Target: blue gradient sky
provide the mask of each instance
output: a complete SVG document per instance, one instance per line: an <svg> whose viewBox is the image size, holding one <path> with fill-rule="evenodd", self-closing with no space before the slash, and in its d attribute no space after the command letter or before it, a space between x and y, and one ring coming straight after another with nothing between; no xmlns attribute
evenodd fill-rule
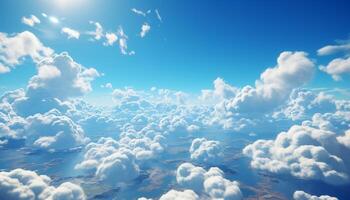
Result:
<svg viewBox="0 0 350 200"><path fill-rule="evenodd" d="M198 92L202 89L212 87L212 81L217 77L221 77L231 84L238 87L253 83L267 67L274 66L279 53L286 50L294 51L299 50L308 52L313 59L319 64L327 64L332 57L320 57L316 56L316 50L328 44L334 44L336 40L349 38L350 1L344 1L303 1L274 1L202 1L174 0L170 1L156 0L149 1L129 0L82 0L75 5L60 7L52 1L47 0L35 1L12 0L0 2L0 32L15 33L28 30L34 33L45 45L50 47L57 52L66 51L79 63L88 67L93 67L106 75L97 79L93 84L95 94L111 92L99 86L110 81L115 88L129 86L139 89L147 89L153 86L192 92ZM106 31L116 31L121 24L129 38L128 43L129 49L135 51L137 55L127 56L120 54L119 46L105 47L99 42L90 42L85 35L78 40L69 40L59 32L62 25L81 30L94 30L93 26L89 24L90 20L100 22ZM25 86L31 76L36 72L34 64L28 58L23 64L7 74L0 74L0 92ZM335 82L329 75L318 71L313 80L307 87L322 88L349 88L350 80ZM62 19L60 24L54 25L44 21L37 27L31 28L21 23L22 16L36 15L40 17L42 12ZM153 14L145 18L130 12L133 7L141 10L158 9L163 20L161 24ZM151 30L145 38L139 38L140 26L147 21L151 26Z"/></svg>

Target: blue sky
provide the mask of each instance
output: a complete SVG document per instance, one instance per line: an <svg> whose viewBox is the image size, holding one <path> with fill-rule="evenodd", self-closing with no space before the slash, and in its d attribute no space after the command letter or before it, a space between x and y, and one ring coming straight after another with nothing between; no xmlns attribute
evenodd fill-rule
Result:
<svg viewBox="0 0 350 200"><path fill-rule="evenodd" d="M106 93L111 91L100 88L101 84L111 82L115 88L130 86L139 89L147 89L153 86L191 92L199 92L202 88L212 88L212 81L219 76L232 85L240 87L248 84L252 84L267 67L273 67L279 54L286 50L294 51L296 50L305 51L319 64L326 64L332 59L328 57L317 57L316 50L328 44L334 44L336 40L345 40L349 38L350 29L348 21L350 19L349 2L343 1L320 1L316 4L312 1L296 1L286 4L290 1L188 1L184 0L172 1L126 1L98 0L79 0L75 3L67 3L63 0L47 1L49 0L33 1L12 0L0 2L0 31L10 34L28 30L32 32L47 46L58 52L67 51L79 63L88 67L93 67L105 74L93 83L95 93ZM82 36L79 40L69 39L60 33L60 29L65 26L81 31L89 31L94 30L94 25L89 24L90 20L99 22L106 31L116 31L120 25L128 36L128 48L137 54L130 56L121 54L118 46L107 47L102 45L101 41L89 41L88 36ZM0 91L24 87L31 76L35 74L35 65L28 59L10 73L0 74ZM349 88L350 84L348 80L336 82L327 74L318 71L313 81L306 87ZM22 23L20 18L33 14L40 17L42 12L60 19L60 24L53 24L40 18L42 23L32 28ZM151 30L143 39L139 35L141 25L146 22L151 25ZM152 10L151 14L144 17L131 12L132 7L143 11ZM155 9L159 11L162 18L162 23L156 18Z"/></svg>

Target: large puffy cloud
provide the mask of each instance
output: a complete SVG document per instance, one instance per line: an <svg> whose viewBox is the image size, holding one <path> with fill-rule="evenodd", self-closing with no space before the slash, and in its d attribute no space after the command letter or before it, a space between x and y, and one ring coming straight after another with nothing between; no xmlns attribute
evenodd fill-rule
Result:
<svg viewBox="0 0 350 200"><path fill-rule="evenodd" d="M339 200L337 199L339 198L333 197L326 195L317 196L309 194L303 191L295 191L293 195L293 199L296 200Z"/></svg>
<svg viewBox="0 0 350 200"><path fill-rule="evenodd" d="M216 78L213 83L214 85L214 89L212 90L207 90L209 89L203 90L202 89L201 94L200 98L203 102L204 103L217 103L217 102L225 99L229 99L235 97L235 96L238 91L238 89L228 84L221 78Z"/></svg>
<svg viewBox="0 0 350 200"><path fill-rule="evenodd" d="M205 138L197 138L192 141L192 143L190 148L191 158L191 159L197 162L210 163L217 163L223 157L221 145L219 141L208 140Z"/></svg>
<svg viewBox="0 0 350 200"><path fill-rule="evenodd" d="M116 185L122 182L125 182L130 181L136 178L139 174L139 169L137 165L135 163L133 154L127 150L123 151L122 152L121 150L116 152L109 156L105 157L100 165L98 165L96 172L96 176L101 180L106 182L107 183L112 185Z"/></svg>
<svg viewBox="0 0 350 200"><path fill-rule="evenodd" d="M102 138L96 142L89 143L85 148L84 160L80 163L76 165L76 169L92 170L99 179L109 184L114 185L124 182L132 181L134 179L139 175L139 164L140 164L158 156L164 151L164 137L155 131L149 130L142 130L138 132L131 127L127 126L120 136L119 142L111 138Z"/></svg>
<svg viewBox="0 0 350 200"><path fill-rule="evenodd" d="M281 110L274 113L275 118L284 117L291 118L289 119L296 120L308 119L316 113L334 113L337 109L336 101L333 97L322 92L318 93L303 89L305 90L295 90L290 94L289 99L286 105L282 106Z"/></svg>
<svg viewBox="0 0 350 200"><path fill-rule="evenodd" d="M323 113L325 114L318 113L314 114L310 120L307 120L303 121L303 125L308 126L314 127L323 130L330 131L334 132L338 134L343 134L346 130L350 129L350 112L348 111L340 111L342 110L331 113Z"/></svg>
<svg viewBox="0 0 350 200"><path fill-rule="evenodd" d="M130 181L136 178L139 174L139 168L135 161L135 157L133 153L129 150L121 147L119 143L111 138L100 138L97 143L89 143L86 147L84 158L84 160L76 166L76 169L92 170L95 171L95 176L100 180L108 184L113 185L117 185L121 183Z"/></svg>
<svg viewBox="0 0 350 200"><path fill-rule="evenodd" d="M198 200L199 198L197 194L191 190L178 191L176 190L171 190L161 196L159 200Z"/></svg>
<svg viewBox="0 0 350 200"><path fill-rule="evenodd" d="M21 169L16 169L9 172L0 172L0 188L1 198L5 200L11 200L15 199L20 200L85 200L86 198L84 192L81 187L72 183L68 182L63 183L57 187L51 186L50 184L51 180L50 177L43 175L39 175L35 172Z"/></svg>
<svg viewBox="0 0 350 200"><path fill-rule="evenodd" d="M307 83L312 78L314 70L314 64L307 56L306 52L282 52L277 59L277 65L273 68L268 68L261 74L260 79L255 82L255 88L247 86L240 90L236 96L228 105L234 112L245 113L251 115L255 113L263 113L275 108L286 100L293 89L300 87Z"/></svg>
<svg viewBox="0 0 350 200"><path fill-rule="evenodd" d="M234 182L228 180L224 178L224 174L219 168L215 167L211 168L207 171L200 167L196 167L190 163L183 163L178 167L176 175L176 179L178 184L185 188L191 189L195 191L199 194L204 193L208 195L213 199L228 199L237 200L242 199L242 194L240 190L238 182L232 181Z"/></svg>
<svg viewBox="0 0 350 200"><path fill-rule="evenodd" d="M29 81L27 94L31 96L34 94L41 94L46 97L55 97L61 99L65 99L69 97L73 97L82 95L92 90L90 83L93 79L99 76L99 73L93 68L86 68L75 62L68 54L65 52L46 59L38 65L38 69L39 73L33 77ZM42 73L39 72L43 71Z"/></svg>
<svg viewBox="0 0 350 200"><path fill-rule="evenodd" d="M247 146L243 150L244 154L252 158L251 165L254 168L265 170L275 173L281 174L285 173L303 179L321 180L330 184L343 184L348 182L349 180L346 167L342 159L345 156L341 154L340 146L336 139L336 135L332 132L313 128L305 126L292 126L288 131L280 133L275 140L259 140Z"/></svg>
<svg viewBox="0 0 350 200"><path fill-rule="evenodd" d="M38 64L38 74L31 78L28 84L25 96L17 99L13 102L13 106L17 113L22 116L28 116L39 112L41 113L46 112L54 108L64 111L68 110L68 105L63 101L69 98L83 95L92 90L91 81L100 75L94 68L86 68L76 62L65 52L45 59Z"/></svg>
<svg viewBox="0 0 350 200"><path fill-rule="evenodd" d="M84 136L84 132L80 126L74 123L71 119L66 116L61 114L58 110L51 110L50 112L43 114L36 114L27 118L27 124L24 128L24 131L26 139L26 143L31 146L51 150L63 150L72 148L77 147L84 144L88 142L88 139Z"/></svg>
<svg viewBox="0 0 350 200"><path fill-rule="evenodd" d="M25 31L9 37L6 33L0 33L0 73L10 72L11 68L16 66L16 65L20 64L23 59L28 56L35 62L38 62L52 54L53 50L49 48L44 46L36 36L32 33L28 31Z"/></svg>

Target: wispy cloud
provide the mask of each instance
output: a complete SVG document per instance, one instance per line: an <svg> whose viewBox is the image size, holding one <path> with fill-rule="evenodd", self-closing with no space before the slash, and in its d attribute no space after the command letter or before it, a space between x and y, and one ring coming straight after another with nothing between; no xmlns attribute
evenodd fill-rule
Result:
<svg viewBox="0 0 350 200"><path fill-rule="evenodd" d="M146 14L146 13L142 11L135 8L132 8L131 11L138 15L144 16L145 18Z"/></svg>
<svg viewBox="0 0 350 200"><path fill-rule="evenodd" d="M65 27L63 28L62 28L61 32L67 35L68 39L75 38L75 39L79 39L80 35L79 31L66 27Z"/></svg>
<svg viewBox="0 0 350 200"><path fill-rule="evenodd" d="M151 27L148 23L144 23L141 28L140 37L142 38L146 36L146 34L150 31Z"/></svg>

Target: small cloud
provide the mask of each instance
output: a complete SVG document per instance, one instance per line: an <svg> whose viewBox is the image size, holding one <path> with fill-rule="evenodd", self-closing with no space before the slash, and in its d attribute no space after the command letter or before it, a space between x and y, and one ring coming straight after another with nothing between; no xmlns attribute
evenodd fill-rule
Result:
<svg viewBox="0 0 350 200"><path fill-rule="evenodd" d="M161 14L160 16L158 9L155 9L155 11L157 18L160 22L164 22L162 20Z"/></svg>
<svg viewBox="0 0 350 200"><path fill-rule="evenodd" d="M27 25L32 27L36 24L40 24L40 20L34 15L31 15L31 16L27 18L28 17L22 17L22 21L21 19L22 23L23 23Z"/></svg>
<svg viewBox="0 0 350 200"><path fill-rule="evenodd" d="M330 55L333 54L340 52L345 52L350 51L350 42L349 44L333 45L328 45L317 50L317 54L320 56Z"/></svg>
<svg viewBox="0 0 350 200"><path fill-rule="evenodd" d="M76 30L66 27L62 28L61 32L67 35L68 39L75 38L75 39L79 39L80 35L80 33Z"/></svg>
<svg viewBox="0 0 350 200"><path fill-rule="evenodd" d="M128 52L128 48L127 43L128 36L125 33L122 27L120 26L118 30L119 40L119 44L120 50L123 55L133 55L136 53L133 51Z"/></svg>
<svg viewBox="0 0 350 200"><path fill-rule="evenodd" d="M131 11L138 15L144 16L145 18L146 14L146 13L142 11L135 8L132 8ZM148 13L148 12L147 11L147 13Z"/></svg>
<svg viewBox="0 0 350 200"><path fill-rule="evenodd" d="M112 89L113 87L114 86L110 83L106 83L105 85L101 85L101 88L105 88Z"/></svg>
<svg viewBox="0 0 350 200"><path fill-rule="evenodd" d="M49 16L45 13L41 13L41 15L45 18L47 18Z"/></svg>
<svg viewBox="0 0 350 200"><path fill-rule="evenodd" d="M112 33L106 33L106 35L105 33L106 40L107 41L102 44L106 46L111 46L118 40L118 36L116 34Z"/></svg>
<svg viewBox="0 0 350 200"><path fill-rule="evenodd" d="M88 23L95 25L95 31L89 32L88 33L89 35L93 35L95 40L99 40L104 36L103 32L103 28L101 24L98 22L91 21Z"/></svg>
<svg viewBox="0 0 350 200"><path fill-rule="evenodd" d="M59 23L59 19L53 16L50 16L49 18L50 22L54 24L58 24Z"/></svg>
<svg viewBox="0 0 350 200"><path fill-rule="evenodd" d="M141 28L140 37L142 38L146 36L146 34L150 31L151 27L148 23L144 23Z"/></svg>

